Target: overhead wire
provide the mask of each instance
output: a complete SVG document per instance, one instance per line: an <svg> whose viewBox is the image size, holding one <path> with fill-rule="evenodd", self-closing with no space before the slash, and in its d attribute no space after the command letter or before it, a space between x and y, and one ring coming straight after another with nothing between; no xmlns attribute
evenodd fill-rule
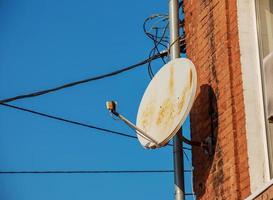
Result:
<svg viewBox="0 0 273 200"><path fill-rule="evenodd" d="M3 175L11 175L26 174L30 175L45 174L161 174L172 173L175 171L173 170L27 170L29 171L26 170L22 171L0 171L0 174ZM191 193L187 193L184 195L189 196L194 195ZM190 172L190 170L184 170L185 173Z"/></svg>
<svg viewBox="0 0 273 200"><path fill-rule="evenodd" d="M156 27L158 26L156 25L160 23L168 20L168 15L164 14L155 14L153 15L152 15L145 19L143 25L143 30L146 35L151 39L153 40L155 38L155 39L159 39L163 37L161 36L159 36L155 37L154 34L150 31L155 27ZM153 23L153 24L149 31L147 29L147 24L148 22L153 20L157 18L160 18L157 22ZM168 40L164 40L168 38L168 37L164 35L162 40L165 42L168 42Z"/></svg>
<svg viewBox="0 0 273 200"><path fill-rule="evenodd" d="M103 128L89 124L84 123L72 120L66 119L62 117L59 117L51 115L36 111L24 108L17 106L12 105L4 103L1 103L0 105L11 108L18 110L19 110L30 113L44 117L60 121L72 124L89 128L94 129L100 131L106 132L118 135L126 137L131 138L137 139L137 137L135 136L120 132L108 129Z"/></svg>
<svg viewBox="0 0 273 200"><path fill-rule="evenodd" d="M171 170L26 170L22 171L0 171L0 174L130 174L149 173L172 173L175 171ZM185 172L190 172L189 170L185 170Z"/></svg>
<svg viewBox="0 0 273 200"><path fill-rule="evenodd" d="M6 103L21 99L30 98L31 98L43 95L61 90L85 83L102 79L114 76L130 70L135 69L135 68L143 65L148 63L152 60L154 60L163 57L167 55L167 51L165 50L149 58L144 60L137 63L121 69L108 73L97 76L96 76L81 80L72 82L62 85L52 88L38 91L36 92L25 94L20 95L8 98L2 99L0 100L0 104Z"/></svg>
<svg viewBox="0 0 273 200"><path fill-rule="evenodd" d="M150 57L154 56L156 52L160 52L158 46L161 44L162 45L161 43L166 33L167 27L168 29L168 23L164 28L163 34L162 35L160 39L159 40L158 42L156 39L153 40L154 44L154 48L151 51L149 57ZM148 64L148 68L151 73L152 78L154 75L154 74L152 70L152 65L151 67L152 59ZM155 38L156 38L158 34L158 28L156 28ZM161 58L163 63L166 64L166 62L163 57ZM152 51L152 56L151 54ZM164 46L165 48L165 45Z"/></svg>
<svg viewBox="0 0 273 200"><path fill-rule="evenodd" d="M168 54L169 56L170 47L174 44L169 44L169 38L166 34L169 27L168 15L162 14L154 14L145 19L143 25L143 30L146 36L152 40L153 42L153 47L150 51L149 54L149 58L153 56L156 52L160 52L160 47L163 47L164 49L168 49ZM178 38L180 46L180 51L185 54L185 32L183 28L184 26L184 20L182 20L179 25L182 30L182 35ZM152 63L153 59L147 64L148 73L151 79L153 78L154 74L152 68ZM148 22L150 22L157 19L159 19L157 21L152 24L150 29L148 31ZM168 22L162 27L160 27L159 24L164 22ZM166 64L164 57L161 57L162 63ZM160 35L159 31L163 33ZM181 2L180 1L180 6L182 6ZM175 43L177 42L176 40Z"/></svg>
<svg viewBox="0 0 273 200"><path fill-rule="evenodd" d="M2 103L0 105L11 108L29 113L40 116L52 119L59 121L76 125L84 127L93 129L104 132L110 133L121 136L129 138L137 139L137 136L132 135L121 132L108 129L96 126L89 124L83 123L78 121L67 119L65 119L65 118L47 114L33 110L24 108L10 104ZM191 148L183 147L184 150L191 150ZM172 146L172 144L168 144L168 146Z"/></svg>
<svg viewBox="0 0 273 200"><path fill-rule="evenodd" d="M143 25L143 30L146 36L152 40L153 42L153 47L150 51L149 56L149 58L155 55L156 52L160 52L159 47L159 46L163 46L165 50L167 48L168 41L168 37L166 35L168 27L168 21L167 24L163 27L158 27L158 24L164 22L168 20L168 16L164 14L154 14L145 19ZM147 69L148 69L148 73L151 79L152 79L154 75L151 64L152 63L152 59L148 64ZM156 22L152 24L150 29L149 30L147 29L148 23L149 22L157 19L160 18ZM166 62L162 56L161 59L164 64L166 63ZM161 35L159 34L160 30L163 30ZM166 43L167 43L167 44L163 44Z"/></svg>

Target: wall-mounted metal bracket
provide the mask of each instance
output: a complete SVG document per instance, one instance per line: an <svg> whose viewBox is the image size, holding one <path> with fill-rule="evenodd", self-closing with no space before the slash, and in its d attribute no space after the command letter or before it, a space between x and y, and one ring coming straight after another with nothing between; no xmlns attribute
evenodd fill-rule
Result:
<svg viewBox="0 0 273 200"><path fill-rule="evenodd" d="M187 144L193 146L199 147L203 149L204 153L209 154L207 155L212 156L214 151L215 145L214 138L210 136L208 137L203 141L193 141L188 139L183 136L182 137L182 141Z"/></svg>
<svg viewBox="0 0 273 200"><path fill-rule="evenodd" d="M213 137L209 136L205 139L203 148L206 154L210 155L208 156L213 156L215 148L215 139Z"/></svg>

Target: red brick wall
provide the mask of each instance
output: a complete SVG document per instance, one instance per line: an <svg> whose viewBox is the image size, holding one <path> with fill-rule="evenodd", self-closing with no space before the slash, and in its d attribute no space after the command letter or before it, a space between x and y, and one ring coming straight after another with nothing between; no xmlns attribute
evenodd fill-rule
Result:
<svg viewBox="0 0 273 200"><path fill-rule="evenodd" d="M250 193L250 186L247 151L244 107L239 45L236 0L184 0L186 43L187 47L186 51L187 55L193 62L196 66L198 75L199 86L197 98L191 112L191 131L193 140L203 140L212 133L217 137L215 151L212 157L207 155L199 148L193 148L194 182L194 188L198 198L204 200L225 199L229 200L242 199L246 198Z"/></svg>

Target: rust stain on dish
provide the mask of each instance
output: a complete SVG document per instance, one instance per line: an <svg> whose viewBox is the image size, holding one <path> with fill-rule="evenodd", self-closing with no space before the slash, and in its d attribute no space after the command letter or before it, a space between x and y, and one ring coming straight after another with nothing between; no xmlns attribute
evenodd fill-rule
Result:
<svg viewBox="0 0 273 200"><path fill-rule="evenodd" d="M172 119L174 118L174 111L175 105L173 99L169 98L167 98L163 103L160 109L156 120L156 124L159 125L163 125L168 126L171 121L172 123Z"/></svg>
<svg viewBox="0 0 273 200"><path fill-rule="evenodd" d="M169 124L173 122L175 108L175 104L176 104L173 98L174 88L174 68L172 65L170 68L170 72L168 88L168 96L170 97L165 100L164 101L160 107L159 112L156 119L156 124L161 126L165 125L163 126L167 127L171 125Z"/></svg>
<svg viewBox="0 0 273 200"><path fill-rule="evenodd" d="M155 103L156 102L152 101L147 104L146 105L141 114L140 120L141 118L140 125L140 129L141 127L143 131L147 132L149 129L150 128L152 119L155 112Z"/></svg>
<svg viewBox="0 0 273 200"><path fill-rule="evenodd" d="M172 93L173 93L174 88L173 90L174 85L173 80L173 70L171 70L171 73L169 85L169 98L166 99L160 107L160 108L159 112L157 116L156 123L159 126L163 127L167 127L171 126L175 117L181 114L181 112L185 104L186 98L192 86L192 73L191 68L188 73L188 78L186 82L186 86L183 89L181 95L177 98L174 97Z"/></svg>
<svg viewBox="0 0 273 200"><path fill-rule="evenodd" d="M192 72L190 68L189 72L188 79L186 83L187 84L183 89L181 95L178 99L178 108L177 113L180 113L182 110L185 103L185 99L192 86Z"/></svg>
<svg viewBox="0 0 273 200"><path fill-rule="evenodd" d="M174 93L174 71L173 66L170 67L170 71L169 86L169 91L171 95Z"/></svg>
<svg viewBox="0 0 273 200"><path fill-rule="evenodd" d="M168 94L169 92L168 98L164 100L159 109L155 107L156 103L155 100L150 101L148 104L146 104L140 116L140 127L143 131L148 132L149 132L150 128L155 124L162 129L169 128L174 122L174 118L175 120L176 116L180 115L183 108L186 102L186 98L192 87L192 73L191 68L188 72L188 78L186 82L186 84L181 93L179 97L175 97L173 93L174 93L174 70L172 66L170 69L170 75L168 89L169 89ZM156 94L152 96L156 97Z"/></svg>

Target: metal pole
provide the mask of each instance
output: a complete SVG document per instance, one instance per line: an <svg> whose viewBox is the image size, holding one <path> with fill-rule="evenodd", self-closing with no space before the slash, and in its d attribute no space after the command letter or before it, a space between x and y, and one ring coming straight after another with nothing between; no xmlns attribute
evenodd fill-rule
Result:
<svg viewBox="0 0 273 200"><path fill-rule="evenodd" d="M185 195L184 191L184 163L182 145L182 141L180 135L181 133L182 135L182 127L175 137L173 139L174 146L173 147L173 151L174 169L174 180L175 186L174 184L175 194L175 200L184 200Z"/></svg>
<svg viewBox="0 0 273 200"><path fill-rule="evenodd" d="M184 166L183 155L181 133L182 135L182 128L181 128L174 137L173 142L174 144L173 149L174 171L175 194L175 200L184 200L185 195L184 192ZM180 57L180 49L179 28L179 4L178 0L169 0L169 17L170 39L170 56L171 60Z"/></svg>

